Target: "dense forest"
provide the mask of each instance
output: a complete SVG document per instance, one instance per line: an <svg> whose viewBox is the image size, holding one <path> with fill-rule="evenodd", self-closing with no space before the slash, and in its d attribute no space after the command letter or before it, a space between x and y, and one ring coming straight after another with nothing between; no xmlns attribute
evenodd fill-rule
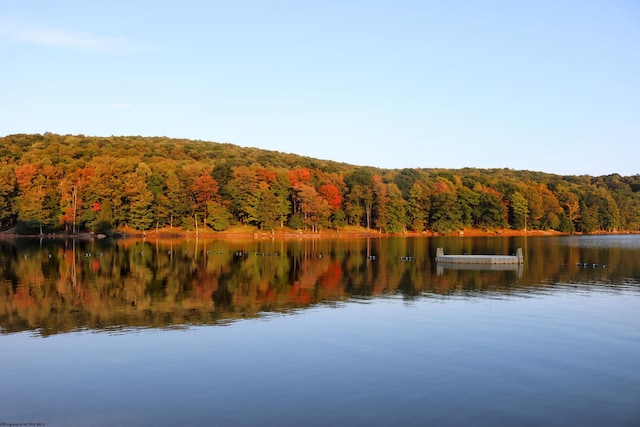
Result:
<svg viewBox="0 0 640 427"><path fill-rule="evenodd" d="M364 227L385 233L424 232L448 233L463 229L557 230L563 232L599 232L636 231L640 229L640 175L625 177L615 174L604 176L563 176L547 173L506 169L411 169L391 170L359 166L228 144L161 137L91 137L80 135L47 134L12 135L0 138L0 229L26 234L94 232L107 233L120 229L146 230L164 228L206 231L224 231L236 225L253 226L262 231L274 231L284 227L311 232L350 225Z"/></svg>

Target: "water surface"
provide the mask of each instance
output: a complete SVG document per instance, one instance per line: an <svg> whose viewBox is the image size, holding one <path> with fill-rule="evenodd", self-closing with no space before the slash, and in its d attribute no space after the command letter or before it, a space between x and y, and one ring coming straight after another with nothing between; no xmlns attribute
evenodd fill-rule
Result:
<svg viewBox="0 0 640 427"><path fill-rule="evenodd" d="M28 241L0 242L0 365L5 385L0 393L0 422L44 422L47 426L128 425L428 425L587 425L634 426L640 423L640 369L640 236L569 236L536 238L433 238L273 241L132 241L116 242ZM521 246L525 252L523 269L489 270L439 268L433 260L438 245L448 253L513 253Z"/></svg>

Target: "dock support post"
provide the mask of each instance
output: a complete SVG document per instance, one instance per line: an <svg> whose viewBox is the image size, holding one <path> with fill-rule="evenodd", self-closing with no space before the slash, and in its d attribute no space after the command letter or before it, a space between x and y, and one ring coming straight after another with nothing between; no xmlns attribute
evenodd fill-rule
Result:
<svg viewBox="0 0 640 427"><path fill-rule="evenodd" d="M516 255L518 259L519 264L523 264L523 255L522 248L518 248L517 250L517 254Z"/></svg>
<svg viewBox="0 0 640 427"><path fill-rule="evenodd" d="M439 257L444 256L444 252L442 247L438 247L436 253L436 261L437 261Z"/></svg>

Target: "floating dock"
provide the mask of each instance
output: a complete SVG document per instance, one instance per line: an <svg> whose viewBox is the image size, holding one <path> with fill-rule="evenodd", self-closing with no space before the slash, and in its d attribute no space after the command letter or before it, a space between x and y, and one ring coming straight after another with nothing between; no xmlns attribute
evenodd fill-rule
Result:
<svg viewBox="0 0 640 427"><path fill-rule="evenodd" d="M522 249L518 247L516 255L445 255L443 248L439 247L437 250L435 259L437 263L456 264L479 265L496 265L513 264L518 265L523 264L523 258Z"/></svg>

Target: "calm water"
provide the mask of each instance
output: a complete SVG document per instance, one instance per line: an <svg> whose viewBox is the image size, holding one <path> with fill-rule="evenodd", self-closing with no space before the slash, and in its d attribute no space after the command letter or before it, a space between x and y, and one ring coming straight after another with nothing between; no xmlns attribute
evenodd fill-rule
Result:
<svg viewBox="0 0 640 427"><path fill-rule="evenodd" d="M528 237L524 238L409 238L279 241L263 240L213 241L191 240L96 242L51 241L0 241L0 418L0 423L43 423L47 426L161 425L278 426L385 426L389 425L480 426L511 425L550 426L639 426L640 416L640 236ZM448 253L513 253L522 246L526 261L522 269L492 270L438 268L433 259L439 245Z"/></svg>

